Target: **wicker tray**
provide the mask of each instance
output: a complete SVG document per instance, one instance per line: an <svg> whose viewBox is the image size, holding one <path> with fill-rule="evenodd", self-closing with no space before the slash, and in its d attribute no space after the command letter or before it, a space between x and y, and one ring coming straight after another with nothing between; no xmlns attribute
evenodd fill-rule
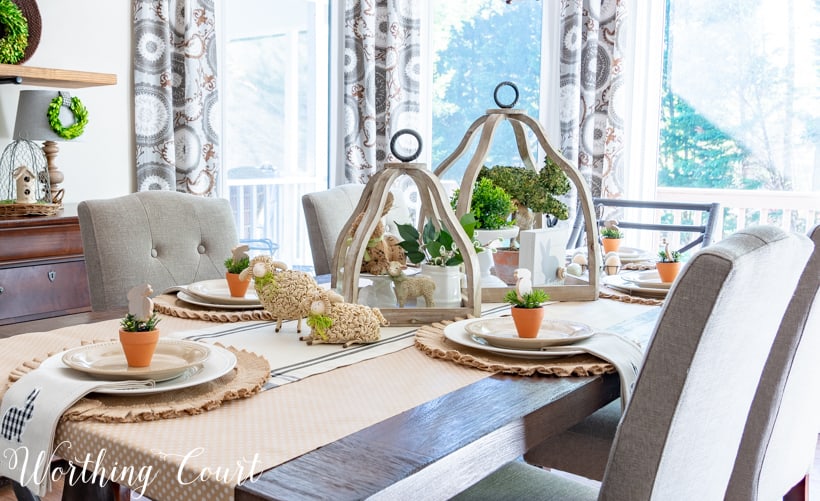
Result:
<svg viewBox="0 0 820 501"><path fill-rule="evenodd" d="M24 203L0 203L0 217L42 216L47 216L56 215L62 208L62 204L56 203L34 203L30 204Z"/></svg>

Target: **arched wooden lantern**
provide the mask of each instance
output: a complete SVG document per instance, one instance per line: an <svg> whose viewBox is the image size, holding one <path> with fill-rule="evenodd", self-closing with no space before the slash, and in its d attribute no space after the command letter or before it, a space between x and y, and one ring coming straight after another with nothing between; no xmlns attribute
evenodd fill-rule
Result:
<svg viewBox="0 0 820 501"><path fill-rule="evenodd" d="M359 280L361 264L370 238L383 213L391 186L402 175L408 176L418 187L420 207L420 227L429 219L438 229L442 227L450 233L463 258L463 270L467 286L462 288L461 307L418 307L390 308L380 307L382 314L394 325L414 325L465 317L469 315L479 316L481 311L477 255L473 246L451 207L445 191L438 178L422 163L412 163L408 162L386 163L383 169L371 177L365 187L354 213L346 223L336 243L332 268L331 287L337 289L337 280L341 277L341 293L347 302L358 303ZM351 237L350 233L357 215L364 212L365 216ZM390 147L399 135L413 132L404 130L396 133ZM413 157L402 157L394 152L394 157L414 160L418 155L418 151ZM419 136L413 133L419 142L419 150L421 145Z"/></svg>
<svg viewBox="0 0 820 501"><path fill-rule="evenodd" d="M518 89L512 82L502 82L495 89L495 100L499 108L487 110L486 114L474 121L453 153L446 158L435 170L435 174L440 177L466 152L480 130L479 141L462 179L456 211L458 217L469 211L475 183L493 140L496 129L499 124L506 121L512 126L519 154L526 168L536 171L540 170L539 164L534 161L526 136L525 126L533 132L545 154L560 167L576 187L584 220L586 234L589 276L588 282L579 281L580 285L557 285L537 286L550 294L552 300L572 301L577 300L597 300L600 286L601 257L597 226L591 192L588 185L577 168L570 163L549 141L541 124L532 118L523 110L513 108L518 99ZM489 287L482 289L482 301L487 302L501 302L507 291L514 290L514 287ZM497 96L499 89L505 86L511 86L515 92L515 98L512 104L506 105L500 103ZM542 214L536 214L535 227L541 229L543 219Z"/></svg>

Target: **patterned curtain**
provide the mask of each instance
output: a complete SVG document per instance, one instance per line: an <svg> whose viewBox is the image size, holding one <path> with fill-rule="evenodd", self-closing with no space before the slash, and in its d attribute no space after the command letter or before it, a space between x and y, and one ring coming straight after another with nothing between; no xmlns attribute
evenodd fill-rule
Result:
<svg viewBox="0 0 820 501"><path fill-rule="evenodd" d="M218 123L215 20L213 0L133 0L134 38L134 86L137 180L138 190L173 190L206 196L215 196L218 168Z"/></svg>
<svg viewBox="0 0 820 501"><path fill-rule="evenodd" d="M594 197L619 198L623 191L623 170L622 155L624 146L623 101L622 97L625 34L626 28L626 0L576 0L561 2L560 109L561 143L562 152L568 159L577 159L577 165L589 182Z"/></svg>
<svg viewBox="0 0 820 501"><path fill-rule="evenodd" d="M420 115L420 9L418 0L345 0L344 100L345 110L345 181L364 183L387 161L395 161L390 157L389 144L392 133L404 128L419 130L424 122Z"/></svg>

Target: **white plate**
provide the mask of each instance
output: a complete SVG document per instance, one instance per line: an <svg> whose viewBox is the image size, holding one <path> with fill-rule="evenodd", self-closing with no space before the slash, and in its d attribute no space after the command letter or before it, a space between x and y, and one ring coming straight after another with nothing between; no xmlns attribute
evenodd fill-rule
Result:
<svg viewBox="0 0 820 501"><path fill-rule="evenodd" d="M619 275L611 275L602 277L602 283L614 289L631 294L636 293L634 294L649 296L659 298L664 298L670 290L667 288L662 288L644 287L626 280Z"/></svg>
<svg viewBox="0 0 820 501"><path fill-rule="evenodd" d="M230 351L217 345L209 345L210 355L202 364L192 367L178 377L156 383L153 388L126 389L118 388L103 388L95 390L96 393L109 394L124 396L137 396L158 393L190 387L209 382L225 375L236 366L236 356ZM91 380L99 380L99 378L68 368L62 361L63 354L59 353L45 360L39 367L54 370L62 370L64 377L68 380L86 381Z"/></svg>
<svg viewBox="0 0 820 501"><path fill-rule="evenodd" d="M476 320L471 319L454 322L444 327L444 334L447 339L456 343L467 347L500 354L517 358L541 359L556 358L587 353L582 350L570 350L565 348L560 354L552 353L548 351L532 350L526 350L496 347L488 344L483 344L476 340L473 335L467 332L464 326Z"/></svg>
<svg viewBox="0 0 820 501"><path fill-rule="evenodd" d="M538 350L544 347L566 345L591 337L593 333L592 328L585 324L570 321L547 319L543 320L537 338L522 338L518 336L513 319L509 317L495 318L474 320L466 324L464 328L468 333L485 339L490 345L502 348L529 350Z"/></svg>
<svg viewBox="0 0 820 501"><path fill-rule="evenodd" d="M197 342L181 340L160 339L149 367L129 367L120 343L116 341L81 346L64 352L62 359L63 363L71 368L105 380L135 380L150 379L161 381L177 377L190 368L203 363L210 355L210 346Z"/></svg>
<svg viewBox="0 0 820 501"><path fill-rule="evenodd" d="M661 282L659 275L657 270L649 270L647 271L640 271L626 272L621 274L621 277L625 280L634 284L640 287L659 289L667 289L671 288L672 282Z"/></svg>
<svg viewBox="0 0 820 501"><path fill-rule="evenodd" d="M617 253L622 263L629 263L649 261L652 261L656 258L648 251L641 249L629 247L620 247Z"/></svg>
<svg viewBox="0 0 820 501"><path fill-rule="evenodd" d="M226 279L215 279L198 282L191 284L187 287L187 292L191 295L206 301L216 304L222 305L226 304L245 305L259 305L260 301L254 288L250 287L244 297L235 297L231 296Z"/></svg>
<svg viewBox="0 0 820 501"><path fill-rule="evenodd" d="M263 307L261 304L254 304L250 305L244 304L222 304L209 302L193 296L181 290L177 292L177 298L187 303L212 309L231 310L244 310L259 309Z"/></svg>

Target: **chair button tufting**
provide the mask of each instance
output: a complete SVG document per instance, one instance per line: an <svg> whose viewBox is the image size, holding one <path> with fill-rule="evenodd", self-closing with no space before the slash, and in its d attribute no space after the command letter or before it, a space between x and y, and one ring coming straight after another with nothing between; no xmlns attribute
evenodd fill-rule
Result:
<svg viewBox="0 0 820 501"><path fill-rule="evenodd" d="M158 254L156 249L154 248L152 248L150 254L151 252L151 257L152 257L156 258Z"/></svg>
<svg viewBox="0 0 820 501"><path fill-rule="evenodd" d="M206 250L204 245L200 244L197 248L197 249L200 254L204 254Z"/></svg>

